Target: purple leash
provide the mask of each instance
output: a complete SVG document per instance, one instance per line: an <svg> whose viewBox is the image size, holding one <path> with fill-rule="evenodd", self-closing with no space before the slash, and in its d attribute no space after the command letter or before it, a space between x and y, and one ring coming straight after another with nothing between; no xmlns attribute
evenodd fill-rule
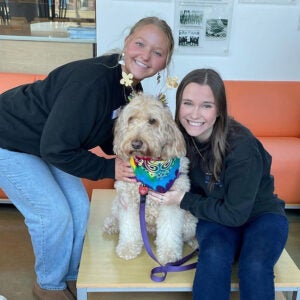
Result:
<svg viewBox="0 0 300 300"><path fill-rule="evenodd" d="M191 253L179 260L175 262L167 263L166 265L162 265L157 259L152 251L147 232L146 227L145 214L146 200L146 196L148 192L148 188L142 185L139 187L140 197L140 209L139 216L140 218L141 232L145 248L150 257L160 265L152 269L150 278L151 277L152 281L159 282L164 281L166 277L168 272L177 272L184 271L196 268L197 263L193 263L186 265L182 265L185 263L198 253L198 248ZM161 274L160 276L155 274Z"/></svg>

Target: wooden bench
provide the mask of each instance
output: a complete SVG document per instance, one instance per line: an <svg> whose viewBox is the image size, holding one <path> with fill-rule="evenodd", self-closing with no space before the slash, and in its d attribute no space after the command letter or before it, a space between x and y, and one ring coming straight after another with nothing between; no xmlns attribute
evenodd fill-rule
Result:
<svg viewBox="0 0 300 300"><path fill-rule="evenodd" d="M194 276L194 270L187 271L179 273L169 273L165 281L160 283L154 282L150 279L150 270L158 265L149 256L144 249L142 253L138 258L128 261L118 258L115 252L115 248L117 243L117 235L110 236L102 232L102 227L104 218L109 215L112 200L115 194L115 190L111 189L93 190L91 205L91 212L87 232L85 239L77 284L78 300L87 300L87 293L100 292L102 293L109 292L176 292L180 291L189 292L192 290L192 284ZM300 300L300 271L291 258L285 249L275 267L275 287L276 291L285 291L296 300ZM238 281L235 269L232 278L231 291L238 291ZM191 252L190 248L186 247L185 252Z"/></svg>

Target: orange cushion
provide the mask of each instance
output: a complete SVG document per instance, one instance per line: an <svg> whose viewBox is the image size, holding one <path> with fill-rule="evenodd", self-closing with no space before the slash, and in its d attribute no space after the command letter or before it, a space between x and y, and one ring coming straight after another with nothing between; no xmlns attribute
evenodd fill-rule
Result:
<svg viewBox="0 0 300 300"><path fill-rule="evenodd" d="M0 93L2 93L7 90L20 85L28 83L31 83L39 79L43 79L46 75L27 74L15 73L0 73Z"/></svg>
<svg viewBox="0 0 300 300"><path fill-rule="evenodd" d="M275 181L275 191L281 199L285 200L289 204L299 204L300 202L299 184L300 174L300 138L289 138L263 137L259 139L263 144L266 149L272 156L272 163L271 172L274 177Z"/></svg>
<svg viewBox="0 0 300 300"><path fill-rule="evenodd" d="M300 137L300 81L291 82L259 81L225 81L227 93L229 114L249 128L256 136L285 137Z"/></svg>

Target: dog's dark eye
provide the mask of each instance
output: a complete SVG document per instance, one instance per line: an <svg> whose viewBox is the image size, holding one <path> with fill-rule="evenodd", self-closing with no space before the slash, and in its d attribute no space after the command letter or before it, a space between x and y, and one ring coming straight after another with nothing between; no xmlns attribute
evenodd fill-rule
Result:
<svg viewBox="0 0 300 300"><path fill-rule="evenodd" d="M149 124L151 125L155 125L157 122L157 120L153 118L149 119Z"/></svg>

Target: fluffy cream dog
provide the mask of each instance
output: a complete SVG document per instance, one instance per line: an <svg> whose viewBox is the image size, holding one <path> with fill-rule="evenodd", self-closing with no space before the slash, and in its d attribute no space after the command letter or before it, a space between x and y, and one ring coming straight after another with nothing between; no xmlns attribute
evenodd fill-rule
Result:
<svg viewBox="0 0 300 300"><path fill-rule="evenodd" d="M122 111L116 123L114 135L114 151L117 156L127 161L134 156L157 158L164 160L176 157L180 158L180 166L178 176L172 185L172 189L188 191L191 186L187 175L189 162L186 156L185 143L182 135L172 117L170 110L154 97L141 94L134 97ZM146 217L147 231L156 236L155 242L157 259L162 264L179 260L182 256L183 243L188 241L191 246L195 247L195 238L196 218L176 205L170 206L147 200L146 205ZM120 233L116 252L118 256L127 260L135 258L141 253L143 245L139 219L139 211L140 197L139 190L140 182L132 183L117 181L115 185L117 195L113 202L111 215L104 220L104 231L109 234Z"/></svg>

